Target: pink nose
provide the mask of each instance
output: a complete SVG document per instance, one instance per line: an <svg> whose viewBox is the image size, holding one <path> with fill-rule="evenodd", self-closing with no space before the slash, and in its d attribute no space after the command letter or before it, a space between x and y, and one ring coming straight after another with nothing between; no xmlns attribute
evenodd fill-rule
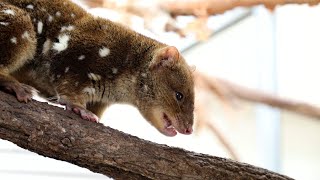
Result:
<svg viewBox="0 0 320 180"><path fill-rule="evenodd" d="M185 134L188 135L192 134L193 131L192 127L190 127L185 130Z"/></svg>

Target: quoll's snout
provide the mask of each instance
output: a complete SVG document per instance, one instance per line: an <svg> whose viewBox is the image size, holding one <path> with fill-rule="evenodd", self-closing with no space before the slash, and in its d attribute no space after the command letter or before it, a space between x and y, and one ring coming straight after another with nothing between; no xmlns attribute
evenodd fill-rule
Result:
<svg viewBox="0 0 320 180"><path fill-rule="evenodd" d="M177 122L176 126L179 133L186 135L189 135L193 133L193 126L194 122L193 109L192 111L185 113L179 113L179 116L178 114L176 123Z"/></svg>
<svg viewBox="0 0 320 180"><path fill-rule="evenodd" d="M192 126L191 126L187 128L186 127L184 134L188 135L192 134L193 130Z"/></svg>
<svg viewBox="0 0 320 180"><path fill-rule="evenodd" d="M187 135L191 135L193 132L193 128L191 123L191 125L189 124L187 125L186 125L182 128L181 129L179 132L182 134Z"/></svg>

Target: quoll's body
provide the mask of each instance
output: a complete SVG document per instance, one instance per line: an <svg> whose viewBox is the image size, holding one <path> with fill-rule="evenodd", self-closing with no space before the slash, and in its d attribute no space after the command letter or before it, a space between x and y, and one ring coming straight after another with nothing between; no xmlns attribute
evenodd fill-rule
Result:
<svg viewBox="0 0 320 180"><path fill-rule="evenodd" d="M97 121L105 109L112 103L128 103L136 106L144 117L161 132L168 136L174 136L179 132L185 134L192 134L194 102L194 94L192 74L188 66L175 47L169 46L143 36L122 26L107 20L94 17L81 8L71 2L62 0L0 0L0 87L16 94L18 100L26 102L31 99L33 88L37 89L40 95L51 100L56 98L59 103L78 114L84 119Z"/></svg>

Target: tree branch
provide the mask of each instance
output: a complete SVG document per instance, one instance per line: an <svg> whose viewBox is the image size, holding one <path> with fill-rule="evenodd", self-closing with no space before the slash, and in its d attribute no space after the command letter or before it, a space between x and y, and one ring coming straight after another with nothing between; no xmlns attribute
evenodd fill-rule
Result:
<svg viewBox="0 0 320 180"><path fill-rule="evenodd" d="M227 102L232 102L237 98L243 100L252 102L265 104L271 106L301 114L319 119L320 119L320 107L315 106L304 102L296 101L279 97L271 94L262 92L254 89L249 88L230 82L226 80L213 77L210 77L198 72L195 72L195 78L198 80L195 82L200 82L206 85L205 88L218 96L222 101Z"/></svg>
<svg viewBox="0 0 320 180"><path fill-rule="evenodd" d="M217 128L215 123L214 123L208 119L208 112L211 112L206 108L206 104L198 100L198 101L196 104L197 108L195 112L197 121L196 120L197 123L196 130L207 128L214 134L221 144L225 149L233 160L239 160L239 158L236 152L232 146L230 142L229 143L225 135Z"/></svg>
<svg viewBox="0 0 320 180"><path fill-rule="evenodd" d="M167 0L161 2L161 8L168 12L173 16L182 15L206 16L223 13L228 10L230 10L236 7L250 7L258 5L264 5L272 10L276 5L295 4L304 4L315 5L320 3L320 0L191 0L187 1L183 0Z"/></svg>
<svg viewBox="0 0 320 180"><path fill-rule="evenodd" d="M44 156L69 162L88 169L94 172L100 173L118 179L268 179L285 180L290 178L264 169L222 158L199 154L179 149L157 144L134 137L102 125L82 120L76 115L60 108L48 105L49 104L34 101L26 104L20 103L11 95L0 92L0 138L11 141L21 147L37 153Z"/></svg>
<svg viewBox="0 0 320 180"><path fill-rule="evenodd" d="M222 84L223 84L229 89L232 94L240 99L241 99L253 102L262 103L270 106L279 108L294 112L319 119L320 119L320 108L316 106L303 102L296 101L288 99L278 97L278 96L262 92L252 89L241 86L222 79L217 80Z"/></svg>

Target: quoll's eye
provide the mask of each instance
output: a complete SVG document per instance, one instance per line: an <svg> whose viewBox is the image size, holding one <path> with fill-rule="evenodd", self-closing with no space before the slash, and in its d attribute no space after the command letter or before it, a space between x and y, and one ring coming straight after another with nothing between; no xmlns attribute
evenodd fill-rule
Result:
<svg viewBox="0 0 320 180"><path fill-rule="evenodd" d="M176 98L179 102L180 101L183 99L183 94L179 92L176 92Z"/></svg>

